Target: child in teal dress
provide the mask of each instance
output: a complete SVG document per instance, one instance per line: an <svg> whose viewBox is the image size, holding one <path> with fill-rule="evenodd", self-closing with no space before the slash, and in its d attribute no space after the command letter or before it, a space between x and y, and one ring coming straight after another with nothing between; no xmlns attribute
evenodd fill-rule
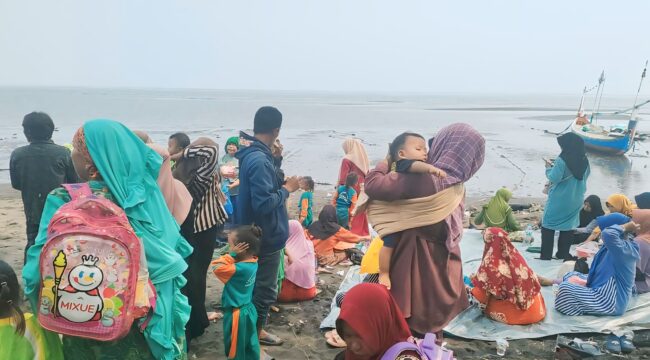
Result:
<svg viewBox="0 0 650 360"><path fill-rule="evenodd" d="M350 222L351 214L356 204L358 195L354 188L355 185L358 181L358 176L356 173L350 172L346 178L346 184L338 187L333 198L333 204L336 208L337 217L339 225L346 229L350 229Z"/></svg>
<svg viewBox="0 0 650 360"><path fill-rule="evenodd" d="M252 297L258 265L256 256L260 247L261 229L253 224L240 227L229 233L228 240L231 252L211 262L211 268L214 274L225 284L222 295L222 305L224 312L223 322L225 351L228 359L260 359L260 348L256 325L257 313L252 302Z"/></svg>
<svg viewBox="0 0 650 360"><path fill-rule="evenodd" d="M306 176L301 179L300 188L304 191L300 198L298 206L299 212L299 221L303 227L308 227L312 224L313 220L313 195L315 184L313 179L309 176Z"/></svg>

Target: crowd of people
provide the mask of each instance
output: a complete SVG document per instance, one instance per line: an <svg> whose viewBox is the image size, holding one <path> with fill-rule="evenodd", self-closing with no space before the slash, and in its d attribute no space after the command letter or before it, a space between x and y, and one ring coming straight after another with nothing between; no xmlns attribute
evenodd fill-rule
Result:
<svg viewBox="0 0 650 360"><path fill-rule="evenodd" d="M222 150L214 140L203 136L193 140L182 131L169 136L167 147L155 144L147 134L111 120L89 120L78 129L68 147L56 145L51 139L55 124L47 114L35 112L24 116L23 127L29 145L14 150L10 159L11 185L21 192L25 210L27 242L21 283L10 265L0 260L0 333L3 339L0 357L58 359L184 359L213 319L223 318L225 355L229 359L272 359L262 346L280 346L284 340L265 330L270 308L277 302L307 301L317 296L316 274L333 266L360 262L364 281L335 300L341 311L334 331L327 336L343 349L337 359L424 359L433 347L440 354L451 354L441 347L444 327L475 300L491 320L513 325L535 324L545 319L548 309L541 292L543 286L558 284L554 308L565 315L622 315L633 295L650 291L650 193L637 195L634 202L621 193L607 197L604 211L599 196L585 197L590 169L582 139L570 133L557 138L561 151L556 160L546 160L547 200L541 224L542 243L540 260L560 259L577 265L555 280L538 276L511 242L510 234L522 230L509 203L513 193L500 188L475 219L475 225L485 224L483 257L479 268L466 282L459 243L463 235L465 185L483 165L486 140L470 125L457 123L444 127L429 139L407 131L393 139L386 157L372 168L362 141L350 138L343 142L344 157L330 204L315 204L313 178L285 175L282 170L283 146L278 140L283 120L280 110L269 106L258 109L253 120L253 131L228 138ZM91 234L78 230L67 235L54 231L53 221L81 227L79 211L101 224L109 215L126 218L127 229L137 236L142 253L137 272L118 274L125 252L116 241L112 250L99 254L83 253L78 246L92 236L112 239L110 226ZM206 310L206 280L211 274L224 284L221 302L223 314ZM602 241L588 271L580 268L570 246L588 244ZM110 333L118 323L126 330L108 341L75 328L102 329ZM115 292L118 275L134 281L134 298ZM291 220L286 206L290 194L302 189L295 221ZM87 199L106 199L117 206L99 213ZM222 239L227 239L227 254L214 258L215 248ZM141 302L147 305L137 318L127 311ZM33 312L23 313L21 288ZM42 260L55 255L53 275ZM370 245L362 259L354 258L363 243ZM74 312L94 312L81 320ZM63 235L62 248L52 248ZM74 308L66 294L79 301ZM314 217L316 205L323 208Z"/></svg>

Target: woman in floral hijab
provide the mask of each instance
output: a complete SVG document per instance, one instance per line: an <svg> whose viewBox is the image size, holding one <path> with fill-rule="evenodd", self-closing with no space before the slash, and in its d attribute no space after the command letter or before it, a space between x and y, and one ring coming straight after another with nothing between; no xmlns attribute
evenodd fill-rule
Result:
<svg viewBox="0 0 650 360"><path fill-rule="evenodd" d="M546 310L544 300L540 292L540 282L533 271L527 264L523 257L508 239L508 234L501 228L491 227L486 230L484 236L485 246L482 261L477 273L472 276L473 289L472 294L482 305L485 314L491 319L511 325L523 325L537 323L545 318Z"/></svg>

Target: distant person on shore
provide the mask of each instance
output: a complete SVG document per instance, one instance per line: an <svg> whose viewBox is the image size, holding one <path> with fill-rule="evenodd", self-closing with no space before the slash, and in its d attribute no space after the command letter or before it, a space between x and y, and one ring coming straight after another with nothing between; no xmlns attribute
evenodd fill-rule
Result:
<svg viewBox="0 0 650 360"><path fill-rule="evenodd" d="M228 234L228 242L231 252L211 262L211 270L224 285L221 303L224 309L223 330L225 353L228 359L260 359L260 348L256 326L257 314L252 302L254 283L258 267L256 255L259 251L260 245L261 229L255 225L238 227Z"/></svg>
<svg viewBox="0 0 650 360"><path fill-rule="evenodd" d="M183 183L178 180L174 179L171 168L171 164L170 155L167 149L162 146L155 144L145 131L134 130L133 132L149 147L162 157L163 161L159 172L157 182L159 186L169 210L175 218L178 225L181 226L186 219L191 209L192 198L189 192Z"/></svg>
<svg viewBox="0 0 650 360"><path fill-rule="evenodd" d="M445 172L430 164L426 163L427 155L427 146L424 137L419 134L410 132L406 132L397 136L390 144L387 160L391 169L393 169L398 173L413 173L430 174L442 178L446 176ZM379 283L390 289L391 285L389 274L390 270L390 264L393 251L401 235L401 231L383 236L383 245L379 254Z"/></svg>
<svg viewBox="0 0 650 360"><path fill-rule="evenodd" d="M641 227L636 234L635 241L639 247L640 258L637 264L635 282L638 293L645 293L650 292L650 209L637 209L632 211L632 220Z"/></svg>
<svg viewBox="0 0 650 360"><path fill-rule="evenodd" d="M27 251L33 245L37 235L44 205L49 192L63 184L79 182L71 158L71 153L67 148L55 144L51 139L55 128L53 121L47 114L40 112L33 112L24 116L22 123L24 134L29 144L14 150L10 157L10 176L12 187L21 192L26 220L26 229L27 243L25 249L25 260Z"/></svg>
<svg viewBox="0 0 650 360"><path fill-rule="evenodd" d="M357 182L353 188L358 195L362 194L366 176L370 168L368 157L365 149L361 141L357 139L349 138L343 142L343 148L345 155L341 164L337 186L345 185L348 174L355 173L359 176ZM366 214L362 212L351 218L350 230L354 233L360 236L369 236L368 222Z"/></svg>
<svg viewBox="0 0 650 360"><path fill-rule="evenodd" d="M481 211L476 217L474 221L476 225L484 224L488 227L499 227L507 232L520 231L521 228L518 222L515 218L512 209L508 203L512 197L512 192L505 188L501 188L496 193L494 197L485 205L483 207Z"/></svg>
<svg viewBox="0 0 650 360"><path fill-rule="evenodd" d="M346 229L339 224L334 206L326 204L320 212L318 220L308 227L306 233L309 239L313 241L314 247L319 266L332 266L347 261L347 256L345 250L355 247L356 243L368 238L359 236Z"/></svg>
<svg viewBox="0 0 650 360"><path fill-rule="evenodd" d="M222 186L225 186L232 205L232 213L227 222L232 225L236 225L237 221L236 217L237 199L239 191L239 162L235 155L239 148L239 137L235 136L227 139L225 147L226 152L221 159L219 164L222 177Z"/></svg>
<svg viewBox="0 0 650 360"><path fill-rule="evenodd" d="M524 325L533 324L541 321L545 318L546 310L544 299L540 291L541 287L540 282L534 272L528 265L524 258L508 239L508 234L505 230L498 227L491 227L486 229L484 236L485 245L481 263L476 273L470 277L474 286L471 292L475 299L482 304L483 311L486 316L496 321L511 325Z"/></svg>
<svg viewBox="0 0 650 360"><path fill-rule="evenodd" d="M30 313L23 313L21 307L23 299L19 281L13 269L4 261L0 259L0 337L2 344L0 348L0 359L25 360L63 360L62 345L58 335L52 332L44 330L40 325L37 317Z"/></svg>
<svg viewBox="0 0 650 360"><path fill-rule="evenodd" d="M294 220L289 220L289 238L286 244L285 251L285 275L278 298L278 302L285 302L304 301L313 299L316 295L316 285L315 281L316 271L316 262L314 246L312 242L306 238L305 231L298 221Z"/></svg>
<svg viewBox="0 0 650 360"><path fill-rule="evenodd" d="M273 156L272 149L279 135L282 124L282 115L277 108L266 106L257 110L254 119L253 136L241 132L240 150L235 154L240 163L240 183L237 210L238 221L243 225L255 224L262 229L261 246L258 263L259 268L255 282L253 301L258 313L257 326L261 345L280 345L284 342L276 336L264 331L270 307L277 299L278 274L282 258L281 254L289 235L286 202L290 194L298 190L300 180L297 176L288 177L283 186L276 163L277 155ZM263 352L263 358L269 356Z"/></svg>
<svg viewBox="0 0 650 360"><path fill-rule="evenodd" d="M303 176L300 182L300 188L303 192L300 198L298 207L299 213L299 220L300 224L304 227L309 227L313 222L313 196L315 185L314 180L309 176Z"/></svg>
<svg viewBox="0 0 650 360"><path fill-rule="evenodd" d="M124 359L176 359L185 357L185 327L190 311L186 297L181 294L180 287L185 281L183 273L187 266L183 259L191 253L192 249L179 232L179 228L168 209L156 181L162 160L124 125L110 120L93 120L85 123L76 133L73 140L74 149L72 153L73 164L81 179L86 182L95 196L104 197L123 209L130 224L141 240L146 257L150 279L156 290L156 305L144 331L135 326L123 337L116 341L106 342L71 336L62 336L65 360L91 359L100 354L105 358ZM47 199L35 244L29 249L27 261L23 270L25 297L29 299L32 309L39 309L38 299L41 286L40 255L48 237L47 230L49 223L59 208L71 201L69 193L62 187L51 192Z"/></svg>
<svg viewBox="0 0 650 360"><path fill-rule="evenodd" d="M632 215L632 211L638 207L631 202L629 198L623 194L613 194L608 197L606 202L606 206L610 214L611 213L620 213L626 216L631 217ZM585 229L591 231L589 237L584 241L586 242L595 241L599 239L601 235L601 229L595 223Z"/></svg>
<svg viewBox="0 0 650 360"><path fill-rule="evenodd" d="M650 192L645 192L635 196L635 198L636 204L639 209L650 209Z"/></svg>
<svg viewBox="0 0 650 360"><path fill-rule="evenodd" d="M564 276L564 281L560 284L555 300L555 309L563 314L571 316L581 315L610 316L619 316L625 313L635 284L636 265L639 258L639 246L632 238L631 234L638 231L639 227L628 217L619 213L613 213L597 218L598 224L602 230L603 246L594 257L588 275L576 272L570 272ZM577 277L587 282L585 286L568 281L573 277Z"/></svg>
<svg viewBox="0 0 650 360"><path fill-rule="evenodd" d="M221 232L227 219L227 215L224 208L225 198L220 186L221 181L218 166L219 152L218 145L209 138L201 137L179 152L171 155L171 159L176 162L173 173L174 177L184 183L190 193L193 200L190 214L181 226L181 233L195 251L187 258L188 268L184 275L187 279L187 283L183 290L192 308L190 318L187 325L187 343L189 348L191 340L202 335L216 314L212 313L208 314L205 305L207 272L216 244L217 237Z"/></svg>
<svg viewBox="0 0 650 360"><path fill-rule="evenodd" d="M573 243L575 244L584 242L591 234L597 226L596 218L600 216L605 215L600 198L596 195L589 195L584 201L582 209L580 210L579 221L579 228L575 230Z"/></svg>
<svg viewBox="0 0 650 360"><path fill-rule="evenodd" d="M339 186L334 193L332 202L336 209L338 223L346 229L350 230L350 222L352 211L356 205L357 201L358 195L354 188L358 181L358 176L356 173L350 172L347 177L344 185Z"/></svg>
<svg viewBox="0 0 650 360"><path fill-rule="evenodd" d="M546 161L546 176L550 183L548 191L548 199L544 210L541 233L542 233L541 260L551 260L553 256L555 230L559 231L558 248L556 255L557 259L567 259L571 258L569 251L570 247L573 242L573 230L579 226L579 215L583 205L587 182L590 172L589 162L587 158L583 139L572 133L566 133L556 139L562 151L554 162Z"/></svg>
<svg viewBox="0 0 650 360"><path fill-rule="evenodd" d="M369 174L366 181L366 190L370 201L367 207L367 212L374 229L382 236L393 233L401 232L391 260L390 269L391 293L402 311L411 330L416 336L431 332L435 333L441 342L442 329L457 315L469 306L463 278L461 254L459 244L462 238L465 189L464 185L482 166L485 153L485 141L480 133L467 124L456 123L442 128L431 142L426 163L446 172L445 178L430 174L392 173L388 161L382 161Z"/></svg>

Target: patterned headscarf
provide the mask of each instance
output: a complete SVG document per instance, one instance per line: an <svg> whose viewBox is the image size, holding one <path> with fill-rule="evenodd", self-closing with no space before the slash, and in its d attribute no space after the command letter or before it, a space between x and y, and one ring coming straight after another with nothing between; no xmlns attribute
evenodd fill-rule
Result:
<svg viewBox="0 0 650 360"><path fill-rule="evenodd" d="M72 145L74 149L81 153L84 158L90 163L94 163L90 155L88 148L86 144L86 139L84 129L82 125L76 132L73 138Z"/></svg>
<svg viewBox="0 0 650 360"><path fill-rule="evenodd" d="M456 123L441 129L435 137L429 141L430 145L427 162L443 170L448 174L445 178L433 177L435 191L439 192L457 184L466 182L479 170L483 163L485 155L485 140L481 134L468 124ZM445 221L447 228L447 238L445 242L448 249L454 249L461 240L463 232L463 226L464 206L459 206Z"/></svg>
<svg viewBox="0 0 650 360"><path fill-rule="evenodd" d="M532 305L535 298L540 292L541 287L537 276L527 264L524 258L508 239L508 233L499 228L491 227L486 230L484 239L485 243L482 261L476 274L472 276L472 283L489 294L498 298L508 300L522 310L526 310Z"/></svg>
<svg viewBox="0 0 650 360"><path fill-rule="evenodd" d="M435 188L437 192L441 191L455 184L466 182L479 170L483 163L485 155L485 140L481 134L468 124L460 123L456 123L443 128L438 133L431 143L431 147L429 151L427 162L445 171L447 175L444 179L436 178Z"/></svg>

